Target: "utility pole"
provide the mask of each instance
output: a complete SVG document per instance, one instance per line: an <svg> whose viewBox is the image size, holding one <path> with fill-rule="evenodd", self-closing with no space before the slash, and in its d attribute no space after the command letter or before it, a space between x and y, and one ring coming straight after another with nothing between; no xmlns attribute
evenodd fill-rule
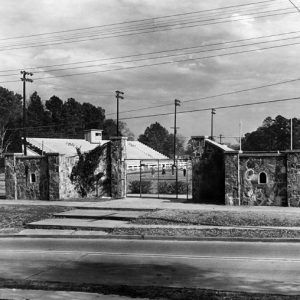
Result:
<svg viewBox="0 0 300 300"><path fill-rule="evenodd" d="M239 152L242 152L242 122L240 119L239 126Z"/></svg>
<svg viewBox="0 0 300 300"><path fill-rule="evenodd" d="M117 102L117 135L115 136L119 136L119 99L124 99L124 97L120 95L124 95L124 93L120 91L117 90L116 92L115 90Z"/></svg>
<svg viewBox="0 0 300 300"><path fill-rule="evenodd" d="M290 150L293 150L293 120L291 117L290 124L290 128L291 126L290 131Z"/></svg>
<svg viewBox="0 0 300 300"><path fill-rule="evenodd" d="M21 79L21 80L23 83L23 139L24 155L27 155L27 142L26 140L27 132L26 128L27 124L27 119L26 102L26 82L33 82L33 80L29 78L26 78L27 75L32 76L33 76L33 73L29 72L27 72L24 70L23 70L19 72L23 75Z"/></svg>
<svg viewBox="0 0 300 300"><path fill-rule="evenodd" d="M175 173L176 171L176 200L178 197L178 170L176 162L176 137L177 131L176 122L177 110L177 106L180 106L180 100L176 99L174 101L175 110L174 113L174 145L174 168L176 168Z"/></svg>
<svg viewBox="0 0 300 300"><path fill-rule="evenodd" d="M180 106L180 100L175 99L174 104L175 104L174 121L174 141L173 145L174 149L173 148L174 152L173 150L174 158L174 165L175 167L176 155L176 137L177 131L176 122L177 110L177 106Z"/></svg>
<svg viewBox="0 0 300 300"><path fill-rule="evenodd" d="M211 140L214 140L213 131L213 117L215 113L216 115L216 111L213 107L213 109L211 109Z"/></svg>
<svg viewBox="0 0 300 300"><path fill-rule="evenodd" d="M222 140L223 136L221 133L219 136L219 143L222 144Z"/></svg>

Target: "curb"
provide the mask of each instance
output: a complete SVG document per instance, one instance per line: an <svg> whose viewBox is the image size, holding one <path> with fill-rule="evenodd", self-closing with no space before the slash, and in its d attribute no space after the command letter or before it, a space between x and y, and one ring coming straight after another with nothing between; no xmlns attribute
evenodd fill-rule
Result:
<svg viewBox="0 0 300 300"><path fill-rule="evenodd" d="M175 287L155 285L135 285L115 284L115 285L88 283L59 282L51 281L22 280L6 279L1 278L0 288L8 288L27 289L40 290L71 291L95 293L101 293L111 295L134 297L134 298L139 297L150 299L190 300L199 299L239 299L243 300L260 299L272 300L293 299L299 299L299 294L280 294L272 293L268 294L261 292L228 291L191 287Z"/></svg>
<svg viewBox="0 0 300 300"><path fill-rule="evenodd" d="M177 241L209 241L232 242L253 242L276 243L300 243L300 238L291 239L285 238L262 238L264 239L255 238L225 237L189 237L181 236L177 237L169 236L158 236L136 235L109 235L111 234L103 235L56 235L52 234L46 235L37 234L33 235L27 234L9 234L5 235L0 235L0 239L3 238L45 238L57 239L61 238L76 239L117 239L140 240Z"/></svg>
<svg viewBox="0 0 300 300"><path fill-rule="evenodd" d="M121 207L99 207L77 206L73 206L71 207L75 209L90 210L107 210L124 211L142 211L149 212L153 211L162 210L161 208L141 208L135 207L137 208L132 207L127 208Z"/></svg>

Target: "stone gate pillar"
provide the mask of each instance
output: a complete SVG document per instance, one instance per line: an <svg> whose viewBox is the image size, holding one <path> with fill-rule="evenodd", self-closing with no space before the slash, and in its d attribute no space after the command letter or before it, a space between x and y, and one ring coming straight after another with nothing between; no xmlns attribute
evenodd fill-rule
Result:
<svg viewBox="0 0 300 300"><path fill-rule="evenodd" d="M197 202L197 203L201 202L200 191L202 178L201 171L201 156L202 156L205 144L205 140L206 136L193 136L191 137L192 141L192 148L193 152L192 161L192 196L193 202Z"/></svg>
<svg viewBox="0 0 300 300"><path fill-rule="evenodd" d="M125 198L126 194L126 160L125 162L126 156L126 145L127 137L111 137L111 149L110 153L111 161L111 170L110 174L111 180L111 197L116 199L121 198Z"/></svg>

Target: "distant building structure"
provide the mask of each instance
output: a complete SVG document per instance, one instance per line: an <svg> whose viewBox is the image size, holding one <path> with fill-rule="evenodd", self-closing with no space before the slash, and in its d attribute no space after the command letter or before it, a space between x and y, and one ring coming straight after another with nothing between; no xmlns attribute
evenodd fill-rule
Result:
<svg viewBox="0 0 300 300"><path fill-rule="evenodd" d="M202 136L192 137L194 145L195 156L193 160L193 198L194 202L205 203L213 203L230 205L287 206L300 207L300 151L256 152L247 152L237 151Z"/></svg>

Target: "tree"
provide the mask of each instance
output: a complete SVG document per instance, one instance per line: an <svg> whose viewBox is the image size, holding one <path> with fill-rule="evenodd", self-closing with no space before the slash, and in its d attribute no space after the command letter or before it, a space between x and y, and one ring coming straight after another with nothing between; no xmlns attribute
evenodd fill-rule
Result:
<svg viewBox="0 0 300 300"><path fill-rule="evenodd" d="M46 125L51 125L48 127L48 131L49 132L45 133L45 137L50 136L58 137L61 135L61 131L63 119L62 112L63 105L63 101L58 97L54 95L48 100L45 103L46 108L48 112L48 124ZM57 125L58 126L53 126L53 125Z"/></svg>
<svg viewBox="0 0 300 300"><path fill-rule="evenodd" d="M115 136L117 136L117 128L116 121L112 119L108 119L104 121L103 126L103 135L104 139L110 139L110 137ZM130 130L125 122L119 122L119 136L123 136L128 138L128 140L134 140L134 135Z"/></svg>
<svg viewBox="0 0 300 300"><path fill-rule="evenodd" d="M290 124L290 119L287 119L280 115L279 115L274 119L268 117L263 121L262 125L256 130L250 133L246 134L242 141L242 149L249 151L269 151L286 150L290 148L290 135L291 131ZM293 118L293 125L294 133L293 135L294 139L293 147L294 149L299 148L300 126L300 120Z"/></svg>
<svg viewBox="0 0 300 300"><path fill-rule="evenodd" d="M138 141L142 142L155 150L169 157L173 157L174 147L174 135L169 133L167 129L157 122L153 124L146 128L145 132L139 136ZM184 138L181 136L176 136L176 152L179 156L184 153Z"/></svg>
<svg viewBox="0 0 300 300"><path fill-rule="evenodd" d="M46 112L43 104L40 97L37 93L36 90L30 97L28 106L27 111L27 127L29 127L27 131L29 136L30 135L39 136L43 136L44 132L48 132L48 128L42 127L41 126L49 125L48 124L49 120L47 112Z"/></svg>
<svg viewBox="0 0 300 300"><path fill-rule="evenodd" d="M4 151L5 153L12 142L14 138L18 133L18 132L8 129L15 127L14 125L17 123L20 124L20 120L22 115L22 103L21 99L22 99L21 95L15 93L5 88L0 87L0 101L1 99L0 106L0 156Z"/></svg>
<svg viewBox="0 0 300 300"><path fill-rule="evenodd" d="M105 110L100 107L96 107L93 105L89 103L83 103L82 106L82 110L84 126L85 129L102 129L105 118Z"/></svg>
<svg viewBox="0 0 300 300"><path fill-rule="evenodd" d="M83 137L82 136L84 128L84 124L83 119L84 117L82 109L82 105L73 98L69 98L63 105L62 112L63 122L64 120L63 129L64 137L77 138Z"/></svg>

